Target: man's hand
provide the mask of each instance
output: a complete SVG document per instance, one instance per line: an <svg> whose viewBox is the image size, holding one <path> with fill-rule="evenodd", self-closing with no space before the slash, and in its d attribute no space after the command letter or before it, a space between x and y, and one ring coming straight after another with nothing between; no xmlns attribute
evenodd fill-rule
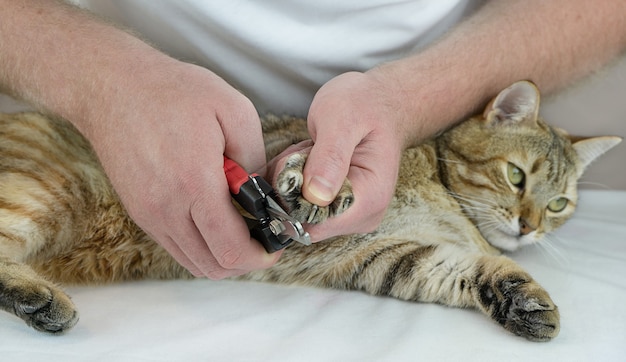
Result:
<svg viewBox="0 0 626 362"><path fill-rule="evenodd" d="M355 204L339 217L318 225L311 226L308 230L315 241L341 234L372 231L378 226L392 197L396 182L401 151L405 145L406 140L401 131L405 116L396 104L399 99L395 97L394 90L376 74L351 72L343 74L326 83L317 93L310 108L308 119L309 131L314 142L305 166L303 193L305 198L311 202L320 205L328 205L334 198L346 176L352 184L355 197Z"/></svg>
<svg viewBox="0 0 626 362"><path fill-rule="evenodd" d="M0 17L0 77L0 86L46 110L70 121L89 139L122 202L136 223L172 254L177 261L196 275L217 279L271 266L281 253L268 255L258 242L251 239L245 223L232 204L223 168L223 155L230 157L249 171L261 171L265 161L259 118L250 101L209 70L173 59L151 47L136 37L63 2L34 0L17 1L0 1L3 11Z"/></svg>
<svg viewBox="0 0 626 362"><path fill-rule="evenodd" d="M281 253L268 255L258 242L251 239L244 221L232 204L223 169L223 154L236 161L249 171L260 171L265 163L264 151L259 118L250 101L214 74L202 68L182 63L168 65L163 69L154 69L149 82L137 82L124 91L136 91L135 96L124 101L116 99L116 109L91 126L90 135L95 148L113 185L134 221L160 244L180 263L195 275L217 279L271 266Z"/></svg>

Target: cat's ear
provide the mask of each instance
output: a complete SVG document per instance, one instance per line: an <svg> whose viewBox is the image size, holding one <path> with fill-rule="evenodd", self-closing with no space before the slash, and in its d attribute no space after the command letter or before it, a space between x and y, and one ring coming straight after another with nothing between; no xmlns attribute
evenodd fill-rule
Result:
<svg viewBox="0 0 626 362"><path fill-rule="evenodd" d="M592 162L622 141L622 137L610 136L601 136L603 137L581 138L571 137L573 147L577 154L579 159L579 178L583 172Z"/></svg>
<svg viewBox="0 0 626 362"><path fill-rule="evenodd" d="M522 125L535 126L537 121L540 99L540 93L536 86L530 81L519 81L500 92L497 97L492 100L486 108L483 114L485 120L488 125L496 125L500 124L511 125Z"/></svg>

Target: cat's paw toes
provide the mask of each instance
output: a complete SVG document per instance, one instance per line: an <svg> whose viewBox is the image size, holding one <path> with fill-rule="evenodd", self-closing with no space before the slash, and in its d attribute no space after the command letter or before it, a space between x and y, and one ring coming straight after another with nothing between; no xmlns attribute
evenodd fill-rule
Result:
<svg viewBox="0 0 626 362"><path fill-rule="evenodd" d="M50 288L44 285L35 285L13 293L14 307L15 314L36 330L54 334L62 333L72 328L78 321L78 313L73 303L65 293L58 289L54 288Z"/></svg>
<svg viewBox="0 0 626 362"><path fill-rule="evenodd" d="M303 182L303 177L302 170L293 167L289 167L291 163L287 162L287 166L279 175L277 182L277 191L281 196L291 198L295 198L301 195L301 191Z"/></svg>
<svg viewBox="0 0 626 362"><path fill-rule="evenodd" d="M302 196L302 187L304 180L302 173L306 159L306 155L297 153L288 156L284 169L279 174L276 183L276 191L287 208L290 215L300 221L313 224L322 222L331 217L339 215L349 208L354 203L354 197L351 186L348 180L345 180L337 196L333 202L326 206L319 206L311 203Z"/></svg>
<svg viewBox="0 0 626 362"><path fill-rule="evenodd" d="M501 295L498 305L492 312L493 317L508 330L518 335L534 341L549 341L558 335L560 328L560 318L557 306L553 302L546 291L535 282L531 280L515 279L509 279L499 283L498 287L499 291L495 294Z"/></svg>
<svg viewBox="0 0 626 362"><path fill-rule="evenodd" d="M519 287L516 291L512 293L508 316L504 327L516 334L535 341L549 341L558 335L560 328L560 317L558 309L549 296L548 293L535 283L529 283Z"/></svg>

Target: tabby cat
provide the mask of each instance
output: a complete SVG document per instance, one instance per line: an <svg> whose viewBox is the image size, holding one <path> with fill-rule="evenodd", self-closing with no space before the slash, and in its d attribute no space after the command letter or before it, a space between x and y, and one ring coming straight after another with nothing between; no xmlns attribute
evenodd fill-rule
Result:
<svg viewBox="0 0 626 362"><path fill-rule="evenodd" d="M279 263L267 270L252 272L238 279L354 290L419 302L434 302L451 306L476 308L510 331L531 340L547 341L559 333L559 312L546 291L512 260L499 254L499 250L512 251L521 246L540 242L544 235L558 228L573 214L577 201L577 181L588 164L621 141L618 137L574 139L538 118L539 92L530 82L519 82L502 91L483 112L423 145L404 151L396 191L382 224L372 233L338 237L308 246L295 244L287 248ZM193 277L131 221L113 190L88 142L67 122L34 113L0 114L0 306L39 331L61 333L76 325L79 316L71 300L55 283L98 283L147 278L189 278ZM354 200L348 180L333 205L317 208L301 197L302 171L305 155L290 155L274 186L289 213L308 223L319 223L346 210ZM269 159L291 144L308 138L304 119L268 117L263 125Z"/></svg>

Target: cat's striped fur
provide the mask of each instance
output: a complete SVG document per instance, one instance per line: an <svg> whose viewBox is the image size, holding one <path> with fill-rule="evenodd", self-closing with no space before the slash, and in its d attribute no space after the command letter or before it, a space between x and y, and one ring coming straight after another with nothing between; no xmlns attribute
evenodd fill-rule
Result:
<svg viewBox="0 0 626 362"><path fill-rule="evenodd" d="M429 142L405 152L401 164L396 194L379 229L369 234L338 237L309 246L291 245L273 268L244 275L241 279L355 290L407 300L477 308L514 333L533 340L549 340L559 333L559 313L549 295L513 261L499 254L496 247L508 250L539 241L570 217L576 205L576 181L588 163L619 142L619 137L602 137L573 142L561 131L551 128L537 118L538 92L532 84L520 81L501 93L483 114L469 120ZM54 283L99 283L144 278L188 278L192 277L129 219L86 140L67 122L33 113L0 116L0 307L21 317L38 330L55 333L70 329L79 319L71 301ZM306 157L295 153L277 179L276 188L293 215L318 223L347 209L354 197L347 181L334 204L311 214L313 207L300 196L301 173ZM274 156L290 144L307 138L305 120L269 117L263 123L269 158Z"/></svg>

